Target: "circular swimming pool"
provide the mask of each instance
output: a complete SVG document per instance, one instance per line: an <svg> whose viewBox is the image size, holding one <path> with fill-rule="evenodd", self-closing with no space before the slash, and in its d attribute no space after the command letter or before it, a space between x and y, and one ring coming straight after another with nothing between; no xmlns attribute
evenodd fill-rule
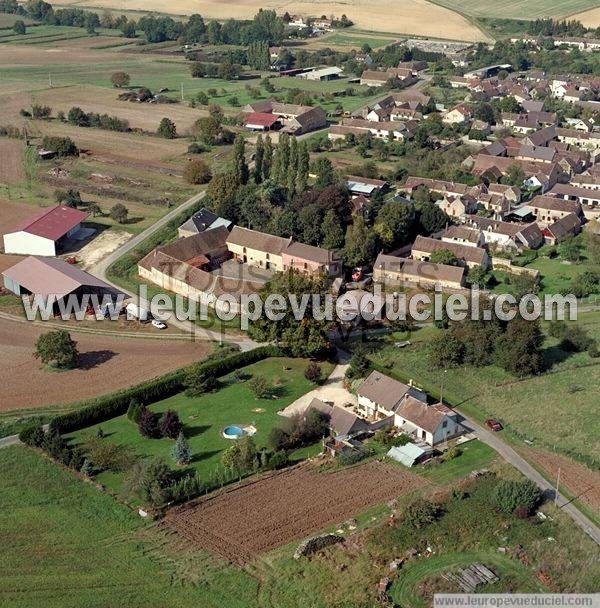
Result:
<svg viewBox="0 0 600 608"><path fill-rule="evenodd" d="M235 425L229 425L223 429L222 434L224 438L229 439L237 439L241 437L247 433L242 427Z"/></svg>

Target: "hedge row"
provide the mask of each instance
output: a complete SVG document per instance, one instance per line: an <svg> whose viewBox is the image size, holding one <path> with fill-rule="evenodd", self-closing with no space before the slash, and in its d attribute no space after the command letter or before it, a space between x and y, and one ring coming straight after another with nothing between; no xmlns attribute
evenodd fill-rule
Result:
<svg viewBox="0 0 600 608"><path fill-rule="evenodd" d="M269 357L283 356L282 350L274 346L263 346L250 351L237 353L212 361L196 363L191 366L184 367L160 377L111 394L96 398L88 401L85 407L56 417L50 422L50 430L63 434L93 425L121 415L125 414L132 399L136 399L140 402L147 405L174 395L185 389L184 381L187 374L191 372L219 377L237 369Z"/></svg>

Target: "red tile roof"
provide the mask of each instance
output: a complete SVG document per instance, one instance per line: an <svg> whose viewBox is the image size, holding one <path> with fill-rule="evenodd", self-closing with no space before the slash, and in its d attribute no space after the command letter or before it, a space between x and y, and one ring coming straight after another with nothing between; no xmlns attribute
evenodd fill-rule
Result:
<svg viewBox="0 0 600 608"><path fill-rule="evenodd" d="M89 214L66 206L57 206L47 209L27 219L12 230L12 232L18 232L22 231L56 241L87 218Z"/></svg>
<svg viewBox="0 0 600 608"><path fill-rule="evenodd" d="M255 112L246 116L245 120L245 124L257 125L259 126L270 127L279 120L279 116L273 114L257 112Z"/></svg>

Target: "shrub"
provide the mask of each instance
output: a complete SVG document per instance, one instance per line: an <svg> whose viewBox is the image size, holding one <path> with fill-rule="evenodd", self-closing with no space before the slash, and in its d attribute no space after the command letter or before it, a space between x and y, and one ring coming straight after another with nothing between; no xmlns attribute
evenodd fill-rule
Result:
<svg viewBox="0 0 600 608"><path fill-rule="evenodd" d="M493 494L493 499L495 506L499 508L502 512L509 514L515 513L518 507L528 515L532 513L542 500L542 495L540 490L536 484L530 480L519 481L507 480L501 480L497 485Z"/></svg>
<svg viewBox="0 0 600 608"><path fill-rule="evenodd" d="M439 507L428 500L422 499L415 499L406 509L403 515L403 522L410 527L420 529L434 522L439 517Z"/></svg>
<svg viewBox="0 0 600 608"><path fill-rule="evenodd" d="M452 460L458 457L462 454L462 450L458 446L454 446L448 450L442 455L441 460L444 462Z"/></svg>
<svg viewBox="0 0 600 608"><path fill-rule="evenodd" d="M48 106L44 106L33 104L31 114L34 119L46 119L50 117L52 113L52 109Z"/></svg>
<svg viewBox="0 0 600 608"><path fill-rule="evenodd" d="M124 480L124 484L126 491L151 504L157 506L163 504L169 498L168 489L173 481L173 473L166 463L160 458L152 458L154 459L138 461L134 464L128 472Z"/></svg>
<svg viewBox="0 0 600 608"><path fill-rule="evenodd" d="M371 366L371 364L365 353L361 350L357 350L353 355L346 373L346 377L349 379L354 379L366 376Z"/></svg>
<svg viewBox="0 0 600 608"><path fill-rule="evenodd" d="M210 148L207 146L203 144L195 142L189 145L187 151L190 154L201 154L208 151Z"/></svg>
<svg viewBox="0 0 600 608"><path fill-rule="evenodd" d="M119 88L129 85L130 81L130 76L125 72L121 71L117 71L112 74L110 79L113 86Z"/></svg>
<svg viewBox="0 0 600 608"><path fill-rule="evenodd" d="M48 136L44 136L42 143L43 148L53 152L59 156L74 156L78 155L78 150L73 141L68 137Z"/></svg>
<svg viewBox="0 0 600 608"><path fill-rule="evenodd" d="M270 470L274 470L284 468L289 465L289 458L287 452L283 450L278 450L280 451L276 451L268 458L266 468Z"/></svg>
<svg viewBox="0 0 600 608"><path fill-rule="evenodd" d="M35 421L24 427L19 434L19 440L29 446L40 447L43 445L46 435L43 429L41 422Z"/></svg>
<svg viewBox="0 0 600 608"><path fill-rule="evenodd" d="M126 470L131 467L135 460L135 455L128 447L109 442L99 438L91 438L86 442L85 449L88 459L94 467L99 470L105 470L117 472L121 472Z"/></svg>
<svg viewBox="0 0 600 608"><path fill-rule="evenodd" d="M134 398L130 400L129 406L127 410L127 419L137 424L139 424L140 419L142 412L145 408L145 407L138 399Z"/></svg>
<svg viewBox="0 0 600 608"><path fill-rule="evenodd" d="M117 203L110 209L109 214L110 218L117 222L121 224L126 223L128 215L128 210L126 206L121 203Z"/></svg>
<svg viewBox="0 0 600 608"><path fill-rule="evenodd" d="M158 426L161 435L168 438L177 439L182 430L183 426L176 412L172 410L167 410L160 419Z"/></svg>
<svg viewBox="0 0 600 608"><path fill-rule="evenodd" d="M157 135L169 139L173 139L177 137L176 127L175 123L168 118L166 117L161 119L159 126L157 130Z"/></svg>
<svg viewBox="0 0 600 608"><path fill-rule="evenodd" d="M199 159L195 159L188 161L184 168L183 176L186 181L191 184L204 184L209 182L212 178L212 172L206 163Z"/></svg>
<svg viewBox="0 0 600 608"><path fill-rule="evenodd" d="M322 371L320 366L315 362L310 362L304 371L304 375L307 380L316 384L320 383L322 379Z"/></svg>
<svg viewBox="0 0 600 608"><path fill-rule="evenodd" d="M40 335L36 342L36 348L34 356L42 361L42 363L63 369L69 369L75 367L78 354L76 346L77 343L71 339L70 334L65 330L56 330Z"/></svg>
<svg viewBox="0 0 600 608"><path fill-rule="evenodd" d="M252 437L246 435L240 439L232 446L223 453L222 458L222 463L225 468L230 470L239 474L244 474L258 468L258 462L256 448Z"/></svg>
<svg viewBox="0 0 600 608"><path fill-rule="evenodd" d="M158 415L146 408L144 408L140 416L138 427L141 435L148 438L156 438L159 436L158 419Z"/></svg>
<svg viewBox="0 0 600 608"><path fill-rule="evenodd" d="M92 465L89 459L85 458L82 465L81 469L81 473L88 477L92 475L94 470Z"/></svg>
<svg viewBox="0 0 600 608"><path fill-rule="evenodd" d="M247 383L256 399L266 399L270 397L273 393L273 389L269 382L264 376L256 375Z"/></svg>

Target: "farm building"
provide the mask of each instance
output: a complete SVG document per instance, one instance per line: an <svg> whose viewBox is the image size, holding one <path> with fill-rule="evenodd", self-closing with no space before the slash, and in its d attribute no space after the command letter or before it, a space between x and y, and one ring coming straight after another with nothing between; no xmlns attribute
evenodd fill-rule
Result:
<svg viewBox="0 0 600 608"><path fill-rule="evenodd" d="M349 190L353 195L363 195L367 197L372 197L377 191L386 191L389 187L389 182L383 180L367 178L356 176L348 175L346 183Z"/></svg>
<svg viewBox="0 0 600 608"><path fill-rule="evenodd" d="M297 78L316 81L327 81L339 78L343 72L342 68L335 67L328 67L317 69L312 70L298 75Z"/></svg>
<svg viewBox="0 0 600 608"><path fill-rule="evenodd" d="M184 238L223 226L228 229L232 226L232 222L224 218L222 218L205 208L195 213L183 224L178 229L178 234L179 238Z"/></svg>
<svg viewBox="0 0 600 608"><path fill-rule="evenodd" d="M98 295L100 303L116 302L120 293L102 280L61 259L35 256L29 256L3 272L3 283L5 288L19 296L35 295L45 298L52 297L56 299L54 306L54 315L59 312L61 302L69 296L74 296L77 305L73 304L76 310L83 310L87 307L89 295Z"/></svg>
<svg viewBox="0 0 600 608"><path fill-rule="evenodd" d="M368 418L376 420L392 417L407 395L426 402L426 394L420 389L402 383L377 371L373 371L363 382L357 390L358 400L358 410Z"/></svg>
<svg viewBox="0 0 600 608"><path fill-rule="evenodd" d="M273 114L257 112L253 112L247 116L244 124L245 128L254 131L267 131L274 130L281 127L281 122L278 116Z"/></svg>
<svg viewBox="0 0 600 608"><path fill-rule="evenodd" d="M4 245L5 253L11 254L55 256L70 238L77 238L77 234L81 229L81 224L90 214L65 206L56 206L44 210L29 218L4 235Z"/></svg>

